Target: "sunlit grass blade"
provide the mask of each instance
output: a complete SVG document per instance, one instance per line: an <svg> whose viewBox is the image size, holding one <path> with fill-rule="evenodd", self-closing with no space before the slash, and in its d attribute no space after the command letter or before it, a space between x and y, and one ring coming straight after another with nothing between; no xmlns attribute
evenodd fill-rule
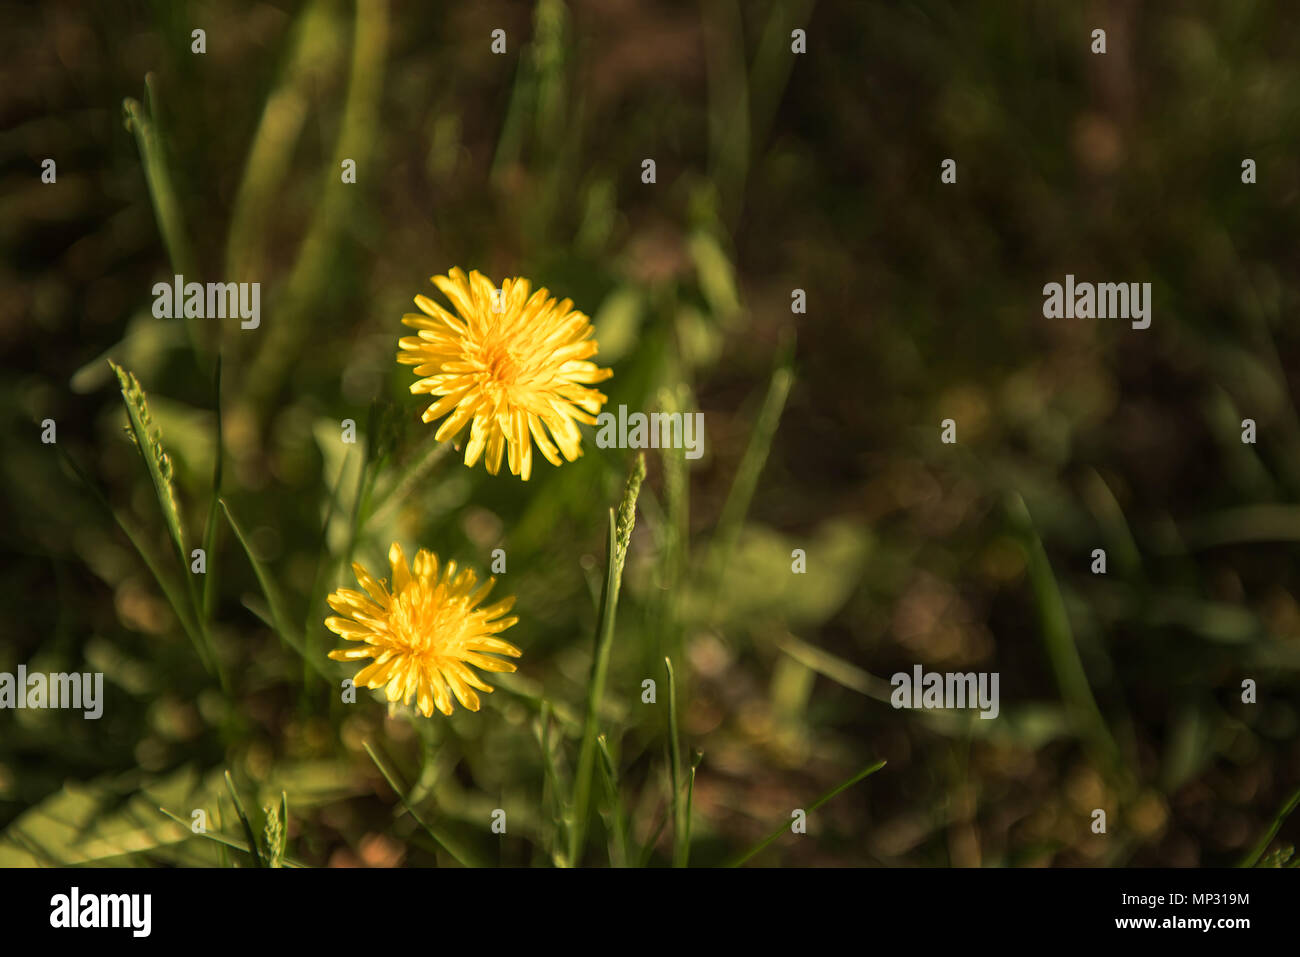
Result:
<svg viewBox="0 0 1300 957"><path fill-rule="evenodd" d="M839 657L806 642L787 632L775 638L774 645L792 660L848 689L888 705L891 701L892 687L889 681L871 674ZM913 712L913 718L938 733L949 736L964 736L970 734L971 724L958 713L937 709Z"/></svg>
<svg viewBox="0 0 1300 957"><path fill-rule="evenodd" d="M1254 867L1260 860L1270 844L1291 814L1300 806L1300 790L1298 788L1282 806L1261 838L1242 860L1238 866L1244 868Z"/></svg>
<svg viewBox="0 0 1300 957"><path fill-rule="evenodd" d="M118 379L123 400L129 418L129 433L145 464L161 508L166 526L183 564L187 562L182 524L176 499L171 461L162 444L161 431L153 422L144 391L133 374L109 360L110 365Z"/></svg>
<svg viewBox="0 0 1300 957"><path fill-rule="evenodd" d="M613 510L609 511L607 544L608 566L601 602L581 750L574 783L574 810L568 859L571 865L579 865L585 839L597 746L599 706L603 695L612 643L618 598L623 568L635 521L636 503L645 474L644 455L638 454L626 484L616 519Z"/></svg>
<svg viewBox="0 0 1300 957"><path fill-rule="evenodd" d="M227 770L224 775L226 784L249 846L249 853L255 867L265 867L266 863L258 847L254 830L244 808L229 772Z"/></svg>
<svg viewBox="0 0 1300 957"><path fill-rule="evenodd" d="M879 760L864 768L850 778L833 788L805 809L809 815L846 790L883 768L887 762ZM753 848L731 861L727 866L734 867L740 866L768 847L790 828L790 821L786 819L773 832Z"/></svg>
<svg viewBox="0 0 1300 957"><path fill-rule="evenodd" d="M417 813L403 790L398 784L395 778L375 753L369 741L362 744L368 755L399 799L407 813L419 824L436 844L440 848L464 867L477 867L477 863L471 863L468 855L464 850L453 845L444 835L440 834Z"/></svg>
<svg viewBox="0 0 1300 957"><path fill-rule="evenodd" d="M190 831L196 836L213 842L219 845L222 851L222 866L226 866L225 851L232 849L251 856L249 847L245 844L227 837L219 832L210 830L192 831L191 823L164 807L158 807L159 811L168 818ZM282 861L283 866L287 868L303 868L308 866L301 862L291 858L285 857Z"/></svg>
<svg viewBox="0 0 1300 957"><path fill-rule="evenodd" d="M777 638L776 644L780 650L804 666L834 681L844 687L881 702L889 703L891 699L891 686L888 681L871 674L847 661L787 633Z"/></svg>

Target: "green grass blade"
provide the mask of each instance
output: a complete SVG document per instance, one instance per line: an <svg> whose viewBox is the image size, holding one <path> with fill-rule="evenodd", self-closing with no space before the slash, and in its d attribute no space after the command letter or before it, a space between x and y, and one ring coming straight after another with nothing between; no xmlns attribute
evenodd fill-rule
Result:
<svg viewBox="0 0 1300 957"><path fill-rule="evenodd" d="M425 445L397 475L391 484L368 504L368 510L358 523L361 529L387 520L416 487L424 483L433 467L455 448L450 441L440 442L430 436Z"/></svg>
<svg viewBox="0 0 1300 957"><path fill-rule="evenodd" d="M1255 866L1292 812L1300 805L1300 789L1297 789L1283 805L1260 840L1242 860L1238 866L1244 868L1250 868Z"/></svg>
<svg viewBox="0 0 1300 957"><path fill-rule="evenodd" d="M601 775L607 791L611 820L609 828L612 834L611 857L612 866L621 868L626 867L628 862L626 823L627 818L625 807L619 788L619 781L616 765L609 751L606 735L600 734L598 740Z"/></svg>
<svg viewBox="0 0 1300 957"><path fill-rule="evenodd" d="M389 6L386 0L357 0L353 19L350 69L342 114L328 167L322 171L319 201L280 298L275 322L270 324L244 383L246 397L252 407L263 413L279 390L312 329L311 319L329 287L331 269L361 196L366 173L380 139L378 132L385 68L388 62ZM353 159L360 173L358 185L345 185L340 182L342 160ZM375 182L382 174L376 170L369 174Z"/></svg>
<svg viewBox="0 0 1300 957"><path fill-rule="evenodd" d="M1118 500L1101 474L1094 469L1089 469L1084 475L1083 490L1084 498L1106 536L1116 571L1131 579L1140 578L1142 571L1141 554L1128 521Z"/></svg>
<svg viewBox="0 0 1300 957"><path fill-rule="evenodd" d="M211 498L204 533L204 550L207 562L207 571L203 585L201 616L206 621L211 621L214 590L214 555L219 504L223 475L223 432L221 398L222 356L218 353L214 376L214 401L215 420L214 443L214 466Z"/></svg>
<svg viewBox="0 0 1300 957"><path fill-rule="evenodd" d="M123 118L126 129L133 134L140 154L147 187L158 228L174 275L198 278L197 262L193 254L186 227L184 214L167 163L162 136L157 124L156 82L153 73L145 75L145 105L132 98L123 99ZM183 322L184 333L197 362L199 353L199 326L190 322Z"/></svg>
<svg viewBox="0 0 1300 957"><path fill-rule="evenodd" d="M693 755L690 770L690 776L687 782L687 789L684 826L685 830L685 838L683 842L682 867L688 866L691 844L693 801L693 791L697 771L703 758L702 752L695 751Z"/></svg>
<svg viewBox="0 0 1300 957"><path fill-rule="evenodd" d="M123 101L124 119L127 130L134 135L141 157L145 175L157 222L172 267L178 274L198 276L193 268L194 260L186 231L183 214L165 157L160 135L154 117L155 80L152 74L146 74L145 81L149 108L147 112L140 102L130 97Z"/></svg>
<svg viewBox="0 0 1300 957"><path fill-rule="evenodd" d="M688 839L684 819L684 797L682 790L681 756L677 712L677 699L675 675L671 659L665 658L668 680L669 704L669 727L671 802L674 844L673 861L674 867L683 867L689 854L685 843Z"/></svg>
<svg viewBox="0 0 1300 957"><path fill-rule="evenodd" d="M335 677L326 663L328 659L309 654L300 635L289 627L283 601L271 577L263 564L253 552L241 527L237 522L225 501L221 498L220 505L236 537L249 560L268 604L269 619L252 609L275 631L279 634L284 642L329 683L334 683Z"/></svg>
<svg viewBox="0 0 1300 957"><path fill-rule="evenodd" d="M759 477L766 463L794 378L792 368L793 350L787 347L774 369L748 444L719 517L713 542L711 561L715 589L720 586L722 575L752 501Z"/></svg>
<svg viewBox="0 0 1300 957"><path fill-rule="evenodd" d="M184 631L191 641L200 660L210 672L216 669L208 656L208 651L181 592L166 577L137 534L112 506L89 477L61 447L59 452L64 462L113 520L129 541L159 586Z"/></svg>
<svg viewBox="0 0 1300 957"><path fill-rule="evenodd" d="M791 29L806 26L814 5L814 0L790 0L783 3L772 5L757 48L749 75L749 87L752 147L756 153L765 150L774 120L798 56L791 56Z"/></svg>
<svg viewBox="0 0 1300 957"><path fill-rule="evenodd" d="M217 806L216 813L216 825L218 829L224 830L225 815L224 812L224 806L221 794L217 792L216 799ZM228 848L224 844L218 848L220 864L220 867L224 869L232 866L228 852ZM171 813L164 810L164 813L170 814Z"/></svg>
<svg viewBox="0 0 1300 957"><path fill-rule="evenodd" d="M335 682L335 675L331 673L330 666L326 663L329 659L306 654L295 638L289 644L291 648L300 654L305 662L313 668L328 683ZM255 596L246 596L242 602L243 606L262 622L274 633L277 629L276 623L268 608L257 601Z"/></svg>
<svg viewBox="0 0 1300 957"><path fill-rule="evenodd" d="M683 450L666 447L660 449L665 502L663 558L663 585L658 611L659 654L683 660L682 631L680 620L680 599L684 574L689 564L689 540L690 518L688 461ZM660 405L663 411L670 415L683 413L685 388L660 390Z"/></svg>
<svg viewBox="0 0 1300 957"><path fill-rule="evenodd" d="M1120 751L1098 707L1087 679L1059 587L1044 547L1023 499L1014 493L1008 503L1008 513L1022 540L1026 555L1028 576L1038 610L1043 640L1064 701L1080 733L1099 759L1109 766L1113 774L1122 776L1126 773Z"/></svg>
<svg viewBox="0 0 1300 957"><path fill-rule="evenodd" d="M288 806L287 797L287 792L282 790L281 801L279 807L279 818L282 828L281 838L277 857L281 867L286 856L289 828Z"/></svg>
<svg viewBox="0 0 1300 957"><path fill-rule="evenodd" d="M265 867L266 863L258 847L255 835L250 821L246 813L229 772L225 771L225 781L235 807L236 812L240 820L249 848L249 853L255 867Z"/></svg>
<svg viewBox="0 0 1300 957"><path fill-rule="evenodd" d="M381 761L367 740L363 745L367 753L389 785L397 795L407 813L425 830L436 845L464 867L469 868L478 866L477 862L471 863L469 856L464 850L453 845L445 836L440 834L419 815L412 805L403 789L398 785L395 778Z"/></svg>
<svg viewBox="0 0 1300 957"><path fill-rule="evenodd" d="M567 862L564 857L567 850L567 824L564 818L564 809L570 803L561 785L552 750L550 732L552 709L549 702L543 698L539 718L539 744L541 749L545 779L551 795L552 817L555 824L555 832L551 850L553 862L558 866L566 866Z"/></svg>
<svg viewBox="0 0 1300 957"><path fill-rule="evenodd" d="M518 700L541 713L543 705L547 706L551 715L564 730L579 736L583 726L581 716L563 702L552 702L544 697L542 685L516 673L501 673L495 677L497 686Z"/></svg>
<svg viewBox="0 0 1300 957"><path fill-rule="evenodd" d="M236 281L250 280L263 265L265 248L272 231L268 221L274 218L283 181L291 172L294 149L308 116L316 78L323 67L322 52L330 49L329 37L335 28L328 4L316 0L305 7L294 22L288 51L274 87L268 95L252 142L230 217L225 260L227 277ZM330 60L330 67L337 65L337 60Z"/></svg>
<svg viewBox="0 0 1300 957"><path fill-rule="evenodd" d="M316 567L310 588L303 627L303 649L312 660L316 658L315 637L325 631L321 614L325 606L327 583L335 578L342 557L332 555L329 545L329 532L337 507L342 486L354 450L349 449L345 455L328 501L321 529L320 544ZM304 659L304 692L310 680L310 661Z"/></svg>
<svg viewBox="0 0 1300 957"><path fill-rule="evenodd" d="M648 866L656 846L668 822L669 815L665 813L660 816L656 825L651 831L646 843L642 848L638 867L644 868Z"/></svg>
<svg viewBox="0 0 1300 957"><path fill-rule="evenodd" d="M232 530L248 558L268 603L273 627L287 644L306 658L306 654L297 635L289 628L282 599L278 590L265 567L252 550L241 527L234 517L224 499L220 499L220 505Z"/></svg>
<svg viewBox="0 0 1300 957"><path fill-rule="evenodd" d="M806 809L809 815L844 791L883 768L887 762L879 760L864 768L848 779L830 790ZM743 864L765 849L790 828L790 821L783 821L771 834L753 848L731 861L727 866L737 867Z"/></svg>
<svg viewBox="0 0 1300 957"><path fill-rule="evenodd" d="M153 422L145 393L134 374L108 360L117 377L130 424L128 430L150 476L170 536L173 542L194 615L194 623L205 666L216 673L225 689L226 681L211 641L207 621L195 576L190 567L190 556L187 550L180 513L176 498L172 463L162 443L161 431Z"/></svg>
<svg viewBox="0 0 1300 957"><path fill-rule="evenodd" d="M597 747L599 704L603 696L613 636L617 604L623 568L635 521L636 503L645 474L645 457L639 453L626 483L616 520L613 510L609 512L607 545L608 563L601 603L581 750L574 785L574 811L568 859L571 865L579 864L584 845Z"/></svg>
<svg viewBox="0 0 1300 957"><path fill-rule="evenodd" d="M710 178L718 190L725 221L734 223L742 204L751 148L750 123L749 79L746 70L746 53L740 4L735 0L707 0L701 5L706 37L705 60L707 77Z"/></svg>
<svg viewBox="0 0 1300 957"><path fill-rule="evenodd" d="M1300 542L1300 507L1283 504L1261 504L1240 506L1222 510L1188 522L1180 527L1188 544L1196 550L1239 544L1269 542Z"/></svg>

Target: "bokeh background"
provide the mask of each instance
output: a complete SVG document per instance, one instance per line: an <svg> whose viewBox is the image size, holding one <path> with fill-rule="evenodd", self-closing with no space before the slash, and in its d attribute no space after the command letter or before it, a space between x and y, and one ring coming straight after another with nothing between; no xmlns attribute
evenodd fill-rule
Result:
<svg viewBox="0 0 1300 957"><path fill-rule="evenodd" d="M1290 3L630 1L48 3L0 6L0 320L4 574L0 576L0 671L104 671L104 718L54 711L0 711L0 864L248 864L247 857L163 817L205 808L221 835L243 840L223 778L227 770L255 825L286 794L289 857L310 866L422 866L453 861L410 816L363 747L370 742L425 820L478 864L555 864L591 665L608 518L633 461L586 438L582 460L520 480L429 455L409 370L393 362L401 315L451 266L530 277L594 317L612 407L702 409L706 454L697 462L649 451L601 716L616 763L626 841L596 815L583 864L671 861L666 655L675 661L683 763L703 753L693 786L692 864L723 863L877 758L888 765L811 814L808 835L784 834L751 865L1214 866L1248 859L1300 781L1299 420L1296 413L1300 27ZM412 719L366 694L342 704L323 594L349 580L347 553L375 569L393 539L487 570L495 547L509 556L498 590L518 596L520 673L502 678L480 712ZM213 541L197 602L222 672L207 668L125 525L185 605L190 599L107 359L137 374L172 463L187 541ZM918 663L928 670L1000 672L1001 717L893 710L887 678ZM1152 282L1153 325L1043 319L1041 286L1069 272L1082 280ZM263 324L153 319L151 285L178 272L198 281L260 281ZM296 638L277 634L264 588L213 499L218 460L221 494L246 532ZM494 808L508 811L506 836L488 830ZM957 421L957 445L939 442L943 418ZM57 447L39 441L45 418L57 421ZM944 158L957 160L958 183L939 182ZM1107 30L1107 54L1089 52L1094 28ZM1107 574L1091 573L1093 548L1107 549ZM356 160L356 185L340 183L341 160ZM1242 159L1256 160L1258 184L1241 183ZM57 160L57 184L40 183L44 158ZM339 441L345 418L359 425L355 447ZM658 704L641 703L644 679L658 681ZM1242 444L1242 419L1257 422L1258 444ZM794 28L807 30L807 53L790 52ZM807 292L807 314L791 314L793 289ZM657 161L657 183L641 182L642 159ZM191 53L192 29L206 30L206 54ZM1293 821L1269 847L1295 841Z"/></svg>

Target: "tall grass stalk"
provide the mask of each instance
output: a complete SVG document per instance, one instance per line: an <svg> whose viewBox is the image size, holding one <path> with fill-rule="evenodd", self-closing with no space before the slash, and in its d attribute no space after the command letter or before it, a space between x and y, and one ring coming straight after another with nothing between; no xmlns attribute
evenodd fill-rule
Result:
<svg viewBox="0 0 1300 957"><path fill-rule="evenodd" d="M636 503L645 474L645 456L638 454L626 484L616 517L613 510L609 510L607 545L608 564L601 601L581 749L574 783L574 806L568 858L570 865L579 865L585 842L597 745L599 709L604 690L613 638L618 598L623 568L635 521Z"/></svg>

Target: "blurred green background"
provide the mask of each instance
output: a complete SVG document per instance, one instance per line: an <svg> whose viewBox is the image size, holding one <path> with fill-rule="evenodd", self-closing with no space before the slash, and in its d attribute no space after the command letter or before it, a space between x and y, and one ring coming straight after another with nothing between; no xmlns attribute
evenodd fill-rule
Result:
<svg viewBox="0 0 1300 957"><path fill-rule="evenodd" d="M222 776L228 769L254 826L287 794L289 858L308 865L423 866L454 861L409 814L363 747L369 742L432 831L477 864L557 863L588 688L609 508L618 504L632 455L585 440L582 460L520 480L426 457L431 432L395 358L400 316L452 266L532 279L594 317L611 407L702 409L706 455L695 462L649 450L600 717L618 777L619 812L598 785L586 865L673 860L666 655L676 666L681 765L703 753L692 791L691 864L724 863L877 758L887 766L810 815L808 835L783 834L753 865L1222 865L1248 858L1300 779L1299 426L1294 395L1300 171L1300 27L1292 4L712 1L52 3L1 6L0 313L4 574L0 578L0 671L104 671L103 719L62 711L0 711L0 865L247 863L247 856L171 823L202 807L231 842L244 839ZM481 712L410 719L365 693L343 705L323 594L350 581L348 552L376 571L393 539L487 571L495 547L509 556L498 592L518 595L520 673L498 679ZM172 462L186 542L212 542L206 578L188 590L107 359L137 375ZM893 710L887 678L919 663L929 670L1000 672L1001 717ZM261 282L262 325L153 319L151 287L179 271L191 280ZM1153 283L1153 324L1042 318L1042 284L1077 279ZM275 610L212 494L219 460L220 490L279 597ZM222 671L206 667L175 606L197 608ZM180 601L171 601L119 524L129 528ZM957 421L958 444L940 444L943 418ZM1107 549L1107 575L1091 574L1093 548ZM1241 419L1257 421L1258 444L1241 443ZM45 418L57 421L57 447L39 441ZM489 831L494 808L508 812L506 836ZM1107 54L1089 52L1094 28L1107 30ZM944 158L957 160L957 184L939 182ZM791 314L792 289L807 292L807 315ZM1241 183L1242 159L1256 160L1258 184ZM40 183L44 158L57 160L57 184ZM358 423L358 445L339 442L346 418ZM790 52L794 28L807 30L807 54ZM1242 680L1258 682L1258 703L1241 703ZM356 185L340 183L342 160L356 161ZM807 574L791 573L792 550L806 550ZM644 679L658 682L657 704L641 703ZM221 354L220 447L214 369Z"/></svg>

